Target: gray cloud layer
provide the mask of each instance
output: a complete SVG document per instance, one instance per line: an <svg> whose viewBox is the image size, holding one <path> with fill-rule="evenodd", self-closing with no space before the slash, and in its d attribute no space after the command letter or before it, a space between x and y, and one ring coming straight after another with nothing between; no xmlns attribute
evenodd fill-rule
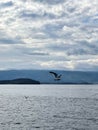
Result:
<svg viewBox="0 0 98 130"><path fill-rule="evenodd" d="M2 64L0 66L1 69L18 68L16 69L23 68L51 68L64 69L68 69L75 70L73 69L84 70L98 70L98 58L97 60L98 54L98 1L96 0L90 1L92 0L85 0L81 1L77 0L24 0L7 0L3 1L0 1L0 56Z"/></svg>

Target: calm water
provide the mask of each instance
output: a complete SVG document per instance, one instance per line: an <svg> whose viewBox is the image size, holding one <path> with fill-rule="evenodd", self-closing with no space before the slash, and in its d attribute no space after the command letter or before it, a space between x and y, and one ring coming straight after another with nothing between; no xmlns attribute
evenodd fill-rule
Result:
<svg viewBox="0 0 98 130"><path fill-rule="evenodd" d="M0 88L0 130L98 130L98 85L1 85Z"/></svg>

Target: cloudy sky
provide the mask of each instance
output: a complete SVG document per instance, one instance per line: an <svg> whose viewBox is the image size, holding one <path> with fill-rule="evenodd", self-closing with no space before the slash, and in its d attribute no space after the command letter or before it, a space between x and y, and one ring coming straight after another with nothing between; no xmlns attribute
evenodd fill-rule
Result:
<svg viewBox="0 0 98 130"><path fill-rule="evenodd" d="M42 0L0 0L0 70L9 69L53 69L74 70L91 70L98 71L98 0Z"/></svg>

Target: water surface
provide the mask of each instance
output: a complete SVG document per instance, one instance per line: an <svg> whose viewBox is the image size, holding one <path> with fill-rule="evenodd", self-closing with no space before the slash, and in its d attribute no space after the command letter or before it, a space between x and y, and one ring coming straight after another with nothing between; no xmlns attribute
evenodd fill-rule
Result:
<svg viewBox="0 0 98 130"><path fill-rule="evenodd" d="M97 130L98 128L98 85L1 85L0 88L0 130Z"/></svg>

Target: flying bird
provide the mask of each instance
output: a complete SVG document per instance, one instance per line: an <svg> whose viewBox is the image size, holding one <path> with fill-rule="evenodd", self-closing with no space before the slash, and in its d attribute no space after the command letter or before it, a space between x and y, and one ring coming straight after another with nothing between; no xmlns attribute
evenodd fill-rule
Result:
<svg viewBox="0 0 98 130"><path fill-rule="evenodd" d="M54 76L54 80L61 80L61 75L62 77L61 73L59 76L57 73L51 71L48 73L50 73Z"/></svg>

